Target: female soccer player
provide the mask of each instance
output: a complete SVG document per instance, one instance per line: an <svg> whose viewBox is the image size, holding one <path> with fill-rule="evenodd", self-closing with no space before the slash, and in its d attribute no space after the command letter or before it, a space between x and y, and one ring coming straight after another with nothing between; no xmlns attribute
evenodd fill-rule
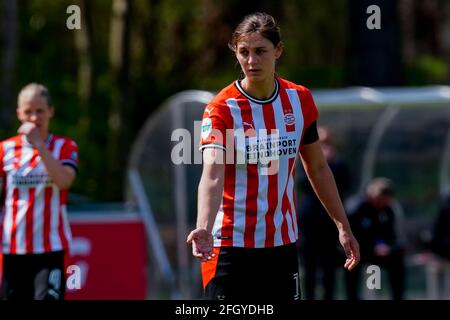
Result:
<svg viewBox="0 0 450 320"><path fill-rule="evenodd" d="M21 90L18 96L17 116L21 124L18 130L18 135L0 143L0 180L3 187L4 209L3 232L3 296L7 299L50 299L63 300L65 290L64 253L68 250L71 237L66 211L68 191L76 176L78 159L77 145L69 138L55 136L49 133L49 122L54 113L48 90L42 85L33 83L26 86Z"/></svg>
<svg viewBox="0 0 450 320"><path fill-rule="evenodd" d="M294 201L294 171L300 154L305 170L314 189L338 228L340 242L344 249L347 257L344 267L351 270L359 262L359 246L352 233L338 193L334 179L320 148L316 126L318 112L309 89L283 79L275 74L275 65L283 50L278 27L273 17L263 13L256 13L245 17L235 30L229 45L241 67L244 77L226 87L206 106L201 129L201 147L204 161L202 175L198 189L198 212L196 229L189 234L187 242L192 243L193 255L202 260L202 275L206 299L253 299L300 300L299 276L296 243L298 237L296 213Z"/></svg>

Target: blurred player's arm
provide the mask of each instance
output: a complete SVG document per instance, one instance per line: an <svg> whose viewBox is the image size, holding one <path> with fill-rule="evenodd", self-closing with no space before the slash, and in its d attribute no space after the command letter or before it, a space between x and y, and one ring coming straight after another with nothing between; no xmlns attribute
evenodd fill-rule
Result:
<svg viewBox="0 0 450 320"><path fill-rule="evenodd" d="M47 148L44 143L36 146L47 171L49 175L56 184L61 190L69 189L73 182L76 176L76 172L74 168L70 166L62 164L56 159L54 158L52 154Z"/></svg>
<svg viewBox="0 0 450 320"><path fill-rule="evenodd" d="M69 189L75 179L76 173L75 169L66 165L61 164L58 160L53 157L52 153L48 150L45 142L40 135L38 127L34 124L29 122L26 122L19 127L18 132L20 134L24 134L29 142L37 149L43 163L46 169L48 174L54 182L61 190L65 190Z"/></svg>
<svg viewBox="0 0 450 320"><path fill-rule="evenodd" d="M304 168L312 187L326 210L338 228L339 234L339 239L347 257L344 267L350 270L358 263L360 258L359 249L359 245L353 234L338 192L335 180L331 171L322 153L320 145L320 140L316 142L302 145L301 150L301 157Z"/></svg>
<svg viewBox="0 0 450 320"><path fill-rule="evenodd" d="M188 237L187 242L193 244L193 255L198 258L204 261L211 258L213 250L213 240L211 232L215 218L220 206L224 184L224 178L225 164L224 166L225 152L217 148L208 148L203 151L203 170L198 189L198 207L196 229L191 232Z"/></svg>

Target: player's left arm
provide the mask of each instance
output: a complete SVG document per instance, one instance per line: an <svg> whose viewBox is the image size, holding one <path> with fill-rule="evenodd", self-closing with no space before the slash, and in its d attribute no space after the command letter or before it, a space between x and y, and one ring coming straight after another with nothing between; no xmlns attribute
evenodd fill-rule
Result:
<svg viewBox="0 0 450 320"><path fill-rule="evenodd" d="M309 144L303 144L300 151L302 161L304 168L312 187L326 210L338 228L339 234L339 239L346 253L347 259L344 268L352 269L358 263L360 258L359 249L359 245L352 232L343 206L337 188L333 175L322 153L319 140Z"/></svg>

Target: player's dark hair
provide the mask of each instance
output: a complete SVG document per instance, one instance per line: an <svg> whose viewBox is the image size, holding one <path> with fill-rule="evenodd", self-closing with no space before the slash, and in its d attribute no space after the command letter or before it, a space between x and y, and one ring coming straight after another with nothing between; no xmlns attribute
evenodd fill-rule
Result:
<svg viewBox="0 0 450 320"><path fill-rule="evenodd" d="M249 34L254 32L258 33L265 38L272 42L275 47L280 43L281 39L280 34L280 29L275 20L271 15L265 13L257 12L246 16L239 24L234 31L230 41L228 44L229 48L234 52L236 52L237 44L242 38Z"/></svg>

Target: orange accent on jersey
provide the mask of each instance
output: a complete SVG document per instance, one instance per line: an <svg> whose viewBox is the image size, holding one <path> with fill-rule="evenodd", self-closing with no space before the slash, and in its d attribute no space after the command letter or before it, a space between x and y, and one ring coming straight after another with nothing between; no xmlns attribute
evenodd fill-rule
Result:
<svg viewBox="0 0 450 320"><path fill-rule="evenodd" d="M213 251L215 255L212 259L201 263L201 267L203 284L203 288L206 288L207 284L215 277L220 251L220 247L215 247Z"/></svg>

